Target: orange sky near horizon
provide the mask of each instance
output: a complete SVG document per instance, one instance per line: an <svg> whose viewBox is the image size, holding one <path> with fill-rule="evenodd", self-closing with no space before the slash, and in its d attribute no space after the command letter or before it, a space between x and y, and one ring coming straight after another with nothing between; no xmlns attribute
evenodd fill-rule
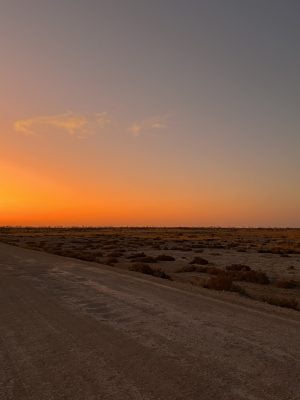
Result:
<svg viewBox="0 0 300 400"><path fill-rule="evenodd" d="M159 189L145 186L128 190L120 175L119 181L114 177L108 177L102 188L96 185L94 181L82 183L78 180L70 181L70 176L64 177L59 170L53 171L51 176L39 169L34 170L2 162L0 164L0 207L1 211L0 225L48 226L52 225L67 226L81 225L90 226L261 226L260 221L265 221L264 226L268 226L268 222L272 217L281 218L283 227L286 216L286 211L281 217L279 208L271 204L266 208L261 199L252 197L246 201L242 198L237 198L237 192L231 194L226 191L221 193L222 188L215 188L202 186L202 194L200 188L189 193L182 187ZM222 196L222 203L220 206L219 196ZM291 215L297 210L290 210ZM111 186L107 184L111 178Z"/></svg>

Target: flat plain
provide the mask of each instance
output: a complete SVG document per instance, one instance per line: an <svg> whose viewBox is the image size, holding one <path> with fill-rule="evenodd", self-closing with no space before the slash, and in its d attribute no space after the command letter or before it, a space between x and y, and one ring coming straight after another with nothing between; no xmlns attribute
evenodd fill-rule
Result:
<svg viewBox="0 0 300 400"><path fill-rule="evenodd" d="M296 399L300 390L298 377L300 349L299 336L300 319L299 313L300 231L296 229L136 228L1 228L0 233L0 386L0 399L224 399L233 400Z"/></svg>

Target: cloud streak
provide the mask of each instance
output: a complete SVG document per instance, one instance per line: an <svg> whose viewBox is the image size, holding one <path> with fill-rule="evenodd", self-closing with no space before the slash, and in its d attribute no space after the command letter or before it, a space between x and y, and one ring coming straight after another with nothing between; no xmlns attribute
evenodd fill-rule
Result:
<svg viewBox="0 0 300 400"><path fill-rule="evenodd" d="M73 137L80 138L84 138L102 131L113 133L116 131L122 131L134 137L138 137L142 135L146 135L163 130L167 128L166 118L160 117L154 117L142 120L137 120L128 125L124 122L118 122L117 120L111 119L107 112L103 112L88 114L82 114L70 112L60 114L37 116L29 118L16 120L13 125L15 131L26 136L41 136L59 134L64 134Z"/></svg>
<svg viewBox="0 0 300 400"><path fill-rule="evenodd" d="M63 133L72 136L82 138L86 137L94 133L99 129L103 129L110 124L111 121L106 112L96 113L90 115L82 114L78 114L71 112L54 115L40 116L14 121L14 130L28 136L39 136L55 132L56 133Z"/></svg>
<svg viewBox="0 0 300 400"><path fill-rule="evenodd" d="M148 119L140 121L136 121L132 124L129 126L128 130L132 135L136 137L139 136L144 133L149 133L155 131L161 130L167 128L167 125L164 119L159 117L155 117L155 118Z"/></svg>

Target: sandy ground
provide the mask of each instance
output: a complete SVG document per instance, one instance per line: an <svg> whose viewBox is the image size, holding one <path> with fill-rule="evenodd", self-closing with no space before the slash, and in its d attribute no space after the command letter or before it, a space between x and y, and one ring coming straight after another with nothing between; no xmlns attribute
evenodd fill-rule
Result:
<svg viewBox="0 0 300 400"><path fill-rule="evenodd" d="M186 286L131 272L55 255L0 244L0 400L36 399L41 400L56 399L94 399L182 399L271 400L300 399L299 368L300 349L299 330L300 326L299 313L244 299L238 304L231 303L220 295L216 298L192 291ZM265 309L272 308L272 314Z"/></svg>

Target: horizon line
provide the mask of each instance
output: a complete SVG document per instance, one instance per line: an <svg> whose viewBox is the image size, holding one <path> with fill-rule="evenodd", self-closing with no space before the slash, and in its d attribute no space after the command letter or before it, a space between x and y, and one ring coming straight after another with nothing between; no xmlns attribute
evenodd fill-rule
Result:
<svg viewBox="0 0 300 400"><path fill-rule="evenodd" d="M6 229L10 228L13 229L300 229L300 227L282 226L224 226L212 225L208 226L192 225L176 225L172 226L168 225L164 226L154 225L36 225L0 225L0 229Z"/></svg>

